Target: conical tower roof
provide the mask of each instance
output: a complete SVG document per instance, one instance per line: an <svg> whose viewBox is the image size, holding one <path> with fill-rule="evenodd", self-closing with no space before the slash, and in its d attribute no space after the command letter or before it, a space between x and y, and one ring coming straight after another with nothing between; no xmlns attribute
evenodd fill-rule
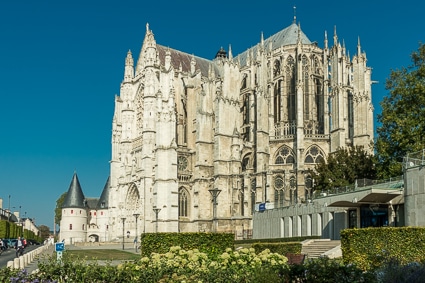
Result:
<svg viewBox="0 0 425 283"><path fill-rule="evenodd" d="M83 193L76 173L74 173L73 177L66 196L64 201L62 205L62 208L85 208L85 197Z"/></svg>
<svg viewBox="0 0 425 283"><path fill-rule="evenodd" d="M97 209L107 209L109 205L109 201L110 183L110 177L108 177L100 198L97 204Z"/></svg>

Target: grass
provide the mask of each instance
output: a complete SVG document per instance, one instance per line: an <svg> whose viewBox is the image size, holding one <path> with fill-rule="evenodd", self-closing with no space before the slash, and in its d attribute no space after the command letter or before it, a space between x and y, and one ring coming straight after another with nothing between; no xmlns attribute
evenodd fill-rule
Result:
<svg viewBox="0 0 425 283"><path fill-rule="evenodd" d="M141 258L141 256L140 255L129 252L117 250L109 249L87 249L85 250L67 250L67 254L72 257L76 257L91 260L136 260Z"/></svg>

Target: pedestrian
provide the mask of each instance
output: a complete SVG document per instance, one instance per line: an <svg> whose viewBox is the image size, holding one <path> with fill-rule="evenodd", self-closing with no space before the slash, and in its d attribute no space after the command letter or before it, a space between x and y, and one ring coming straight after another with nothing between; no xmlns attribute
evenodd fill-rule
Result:
<svg viewBox="0 0 425 283"><path fill-rule="evenodd" d="M21 237L18 237L17 241L15 242L16 256L17 257L22 256L24 252L24 248L23 241L22 242Z"/></svg>

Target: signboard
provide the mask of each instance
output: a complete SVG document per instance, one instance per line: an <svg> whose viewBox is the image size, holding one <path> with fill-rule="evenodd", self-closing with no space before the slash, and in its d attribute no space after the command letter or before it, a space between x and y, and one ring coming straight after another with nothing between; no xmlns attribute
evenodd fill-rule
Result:
<svg viewBox="0 0 425 283"><path fill-rule="evenodd" d="M260 203L259 206L259 211L261 212L266 210L266 203Z"/></svg>
<svg viewBox="0 0 425 283"><path fill-rule="evenodd" d="M57 242L59 243L55 243L55 251L57 252L61 252L65 250L65 246L63 242Z"/></svg>

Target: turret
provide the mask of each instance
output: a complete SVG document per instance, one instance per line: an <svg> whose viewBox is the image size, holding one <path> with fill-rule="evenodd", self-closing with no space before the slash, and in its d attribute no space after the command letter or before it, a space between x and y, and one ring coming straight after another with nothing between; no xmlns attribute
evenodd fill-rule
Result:
<svg viewBox="0 0 425 283"><path fill-rule="evenodd" d="M60 239L64 241L67 244L71 244L74 242L85 242L87 239L87 206L85 197L83 193L76 173L74 173L73 177L66 196L64 201L62 205L62 217L60 223Z"/></svg>

